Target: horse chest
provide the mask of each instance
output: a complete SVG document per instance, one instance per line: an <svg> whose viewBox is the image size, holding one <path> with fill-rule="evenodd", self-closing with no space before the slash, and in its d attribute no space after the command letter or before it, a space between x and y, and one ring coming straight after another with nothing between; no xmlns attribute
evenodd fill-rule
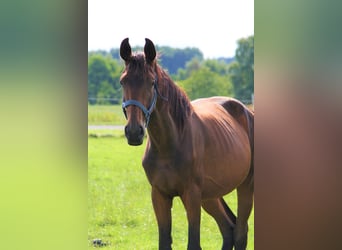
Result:
<svg viewBox="0 0 342 250"><path fill-rule="evenodd" d="M156 187L163 192L170 195L174 196L178 195L183 192L184 183L184 165L180 163L177 159L173 158L157 158L153 159L145 158L143 161L143 166L147 177L150 183L154 187ZM182 169L183 171L179 171Z"/></svg>

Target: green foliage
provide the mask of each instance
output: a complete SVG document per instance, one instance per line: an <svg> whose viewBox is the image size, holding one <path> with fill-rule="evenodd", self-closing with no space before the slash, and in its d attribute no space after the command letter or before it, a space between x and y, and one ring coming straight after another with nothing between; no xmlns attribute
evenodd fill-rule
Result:
<svg viewBox="0 0 342 250"><path fill-rule="evenodd" d="M88 249L96 249L92 243L92 239L101 239L105 245L101 249L157 249L158 245L158 229L151 201L150 191L151 189L145 174L141 165L141 158L145 150L145 146L135 147L128 146L125 138L120 136L111 137L89 138L88 141ZM173 249L186 249L188 228L185 210L179 198L175 198L173 203L172 214L172 227ZM201 244L203 249L214 250L221 248L222 240L220 232L214 219L202 209L201 228ZM248 245L247 250L254 250L254 212L252 212L249 222ZM236 191L224 197L232 210L236 213Z"/></svg>
<svg viewBox="0 0 342 250"><path fill-rule="evenodd" d="M205 60L203 64L206 67L211 71L216 73L222 76L227 76L229 72L229 65L222 60L216 60L210 59L212 60Z"/></svg>
<svg viewBox="0 0 342 250"><path fill-rule="evenodd" d="M111 57L106 57L101 54L91 53L88 58L88 96L90 104L103 104L118 103L121 98L121 92L119 82L122 67L117 61L110 58Z"/></svg>
<svg viewBox="0 0 342 250"><path fill-rule="evenodd" d="M171 76L187 93L191 99L217 95L234 97L243 101L251 99L251 96L254 91L254 36L241 39L238 42L235 58L222 58L218 59L204 60L202 52L196 48L191 48L179 49L166 46L155 46L160 55L159 64L169 72ZM122 96L119 80L123 67L123 63L120 57L118 48L113 48L108 52L101 50L88 52L88 92L89 104L118 104L121 100ZM132 51L142 51L143 47L133 47Z"/></svg>
<svg viewBox="0 0 342 250"><path fill-rule="evenodd" d="M186 64L186 68L179 70L177 75L175 78L179 81L179 85L184 89L190 98L190 99L194 99L219 95L224 96L233 96L233 86L230 80L228 72L229 67L224 61L212 60L207 60L201 61L197 58L194 58Z"/></svg>
<svg viewBox="0 0 342 250"><path fill-rule="evenodd" d="M212 71L207 67L203 66L198 70L193 72L190 77L185 80L180 82L180 86L186 91L190 99L194 99L219 95L228 96L232 96L233 92L233 87L227 76L223 76L217 73Z"/></svg>
<svg viewBox="0 0 342 250"><path fill-rule="evenodd" d="M183 48L185 49L174 48L167 46L160 46L156 45L156 49L159 55L159 62L162 67L168 70L168 72L172 75L176 74L178 69L184 68L187 62L196 57L200 60L203 60L203 55L201 51L197 48ZM121 60L119 54L119 48L114 48L109 51L112 58L117 60ZM137 46L132 48L132 51L143 51L142 47ZM99 53L103 53L103 51L99 51Z"/></svg>
<svg viewBox="0 0 342 250"><path fill-rule="evenodd" d="M171 75L175 75L177 73L178 69L184 68L185 67L187 62L194 58L196 58L199 60L203 60L203 56L202 52L198 49L197 48L193 48L177 49L165 46L160 47L156 46L157 51L161 52L160 53L160 62L161 66L168 69L168 71Z"/></svg>
<svg viewBox="0 0 342 250"><path fill-rule="evenodd" d="M234 86L235 95L237 99L247 100L251 98L252 93L254 93L254 36L251 36L245 39L240 39L238 42L238 47L236 51L236 55L235 57L236 61L232 63L229 69L229 73L231 74L231 79Z"/></svg>
<svg viewBox="0 0 342 250"><path fill-rule="evenodd" d="M193 72L197 71L201 68L201 64L202 62L198 57L194 58L190 61L186 63L186 65L185 69L179 69L176 76L174 78L179 81L184 80L190 77Z"/></svg>

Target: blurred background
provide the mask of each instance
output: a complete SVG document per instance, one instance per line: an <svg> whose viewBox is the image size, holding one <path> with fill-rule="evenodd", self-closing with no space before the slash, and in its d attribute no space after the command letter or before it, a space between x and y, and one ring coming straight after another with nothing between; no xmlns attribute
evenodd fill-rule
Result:
<svg viewBox="0 0 342 250"><path fill-rule="evenodd" d="M92 125L114 124L121 125L125 123L121 110L122 91L119 80L124 64L119 55L119 47L123 39L127 36L134 52L143 51L146 36L155 43L159 58L159 63L170 75L173 80L193 99L218 95L234 97L246 104L253 106L254 89L254 2L250 0L225 2L219 1L204 1L197 3L177 0L173 2L150 0L142 2L137 0L126 2L115 2L107 0L100 1L90 0L88 6L88 123ZM149 7L154 6L161 9L155 12ZM162 7L167 6L167 10Z"/></svg>

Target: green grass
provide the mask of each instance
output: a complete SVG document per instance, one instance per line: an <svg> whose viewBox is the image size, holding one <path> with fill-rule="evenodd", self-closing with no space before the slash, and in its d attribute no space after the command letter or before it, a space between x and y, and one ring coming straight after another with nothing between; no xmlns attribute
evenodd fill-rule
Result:
<svg viewBox="0 0 342 250"><path fill-rule="evenodd" d="M141 165L141 159L146 146L134 147L128 146L124 137L118 133L111 137L99 137L97 138L89 137L88 142L88 239L89 249L96 249L92 245L92 239L101 239L106 245L101 249L143 250L158 249L158 231L150 197L150 191L151 189ZM178 250L186 249L187 243L187 222L184 208L179 198L174 198L172 213L172 227L173 249ZM215 250L220 249L222 242L220 233L214 219L207 214L202 209L201 232L201 244L203 250ZM248 250L254 249L254 211L249 220L249 233ZM234 192L224 197L234 212L236 212L236 193Z"/></svg>
<svg viewBox="0 0 342 250"><path fill-rule="evenodd" d="M124 130L118 129L111 129L113 130L107 129L89 129L88 132L88 137L92 137L96 138L101 137L119 137L124 138Z"/></svg>
<svg viewBox="0 0 342 250"><path fill-rule="evenodd" d="M88 125L120 125L125 124L126 121L122 110L121 105L88 105Z"/></svg>

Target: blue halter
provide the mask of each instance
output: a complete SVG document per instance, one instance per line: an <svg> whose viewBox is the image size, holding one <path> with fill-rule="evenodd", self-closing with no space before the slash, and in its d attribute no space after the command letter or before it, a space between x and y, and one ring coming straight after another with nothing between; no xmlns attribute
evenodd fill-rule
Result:
<svg viewBox="0 0 342 250"><path fill-rule="evenodd" d="M123 112L127 120L127 116L126 109L127 107L133 105L139 107L143 112L146 120L145 127L148 127L150 117L156 104L158 95L162 99L166 101L168 100L168 99L160 95L157 85L158 81L157 78L157 74L156 77L155 81L153 85L153 95L150 106L147 108L140 102L136 100L130 100L124 101L124 99L123 98L122 106Z"/></svg>
<svg viewBox="0 0 342 250"><path fill-rule="evenodd" d="M150 105L148 109L140 102L136 100L130 100L124 101L122 102L122 106L123 112L127 120L127 116L126 109L128 106L134 105L140 108L143 112L145 116L146 124L145 122L145 127L147 127L150 119L150 117L155 106L157 99L157 89L156 84L154 84L154 88L152 100Z"/></svg>

